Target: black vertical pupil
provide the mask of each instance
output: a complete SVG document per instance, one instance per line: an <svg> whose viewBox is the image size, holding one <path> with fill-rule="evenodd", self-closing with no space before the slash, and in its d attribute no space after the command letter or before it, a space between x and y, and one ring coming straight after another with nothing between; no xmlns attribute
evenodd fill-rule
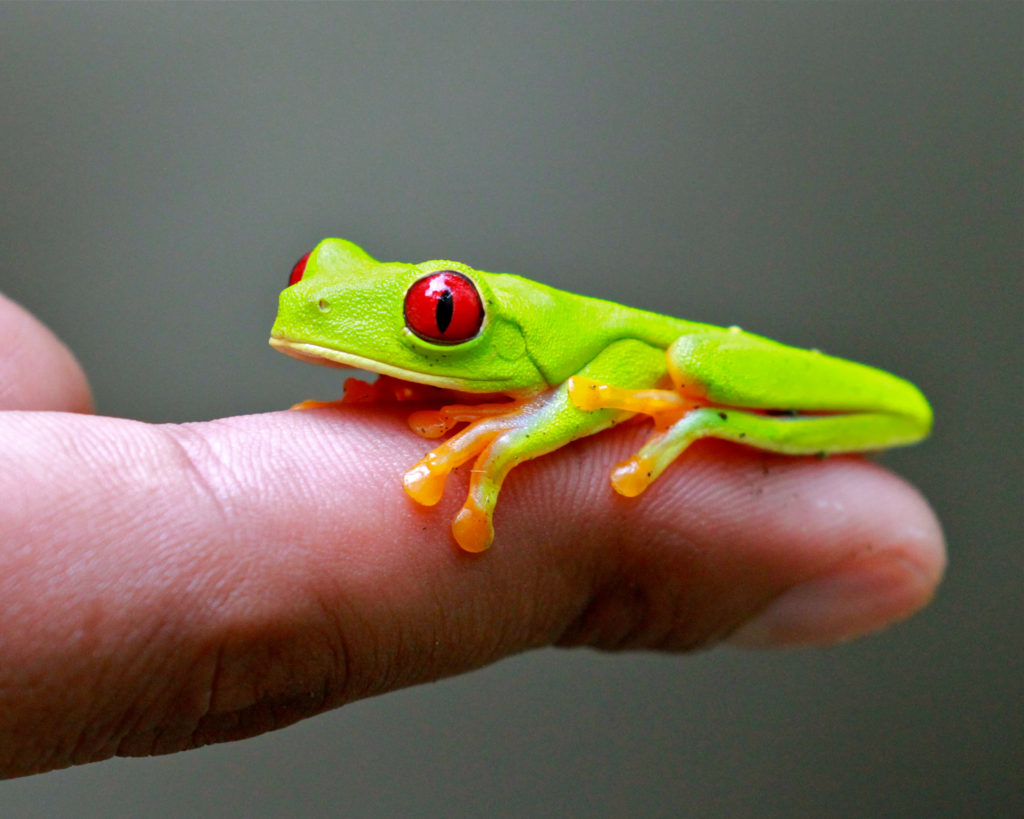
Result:
<svg viewBox="0 0 1024 819"><path fill-rule="evenodd" d="M450 289L446 289L440 295L437 302L435 312L435 317L437 326L441 334L445 332L449 326L453 317L454 307L454 300L453 295Z"/></svg>

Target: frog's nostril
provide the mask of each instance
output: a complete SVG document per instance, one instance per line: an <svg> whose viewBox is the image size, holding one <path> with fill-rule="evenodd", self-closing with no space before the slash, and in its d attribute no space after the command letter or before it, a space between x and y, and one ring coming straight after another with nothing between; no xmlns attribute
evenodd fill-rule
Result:
<svg viewBox="0 0 1024 819"><path fill-rule="evenodd" d="M322 298L318 301L317 305L320 311L325 313L330 311L331 308L330 303L327 299Z"/></svg>

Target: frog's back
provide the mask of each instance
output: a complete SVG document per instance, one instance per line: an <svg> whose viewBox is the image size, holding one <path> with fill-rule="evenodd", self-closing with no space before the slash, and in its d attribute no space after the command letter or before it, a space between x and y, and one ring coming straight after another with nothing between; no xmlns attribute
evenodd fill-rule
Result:
<svg viewBox="0 0 1024 819"><path fill-rule="evenodd" d="M573 374L616 341L634 339L664 350L682 335L716 328L600 299L568 292L512 274L490 274L488 282L498 300L504 317L518 324L526 343L527 352L551 383L558 383Z"/></svg>

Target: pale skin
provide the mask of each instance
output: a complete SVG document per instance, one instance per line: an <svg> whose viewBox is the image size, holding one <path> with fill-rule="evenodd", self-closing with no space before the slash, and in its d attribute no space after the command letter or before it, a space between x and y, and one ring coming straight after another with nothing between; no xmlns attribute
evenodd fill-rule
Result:
<svg viewBox="0 0 1024 819"><path fill-rule="evenodd" d="M0 322L8 340L0 350L0 534L0 606L0 774L16 776L122 755L164 753L257 734L357 699L467 671L529 648L550 645L679 651L727 640L761 647L828 644L875 630L911 614L930 599L944 568L943 540L936 518L913 487L861 458L795 459L719 442L699 442L639 498L623 499L608 489L608 463L627 457L646 437L641 426L619 427L517 468L506 482L496 520L502 540L483 557L452 548L444 521L454 516L468 484L458 471L450 479L450 490L433 510L411 503L394 476L422 455L423 440L406 427L404 409L357 405L160 426L92 415L88 384L67 348L25 311L0 296Z"/></svg>

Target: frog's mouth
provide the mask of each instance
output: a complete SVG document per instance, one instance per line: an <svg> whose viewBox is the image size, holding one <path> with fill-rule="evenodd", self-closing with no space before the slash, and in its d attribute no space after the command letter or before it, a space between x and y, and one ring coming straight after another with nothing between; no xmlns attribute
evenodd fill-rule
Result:
<svg viewBox="0 0 1024 819"><path fill-rule="evenodd" d="M293 341L280 336L270 336L269 343L274 349L299 360L318 365L365 370L407 381L449 389L453 389L453 379L433 374L424 373L399 367L356 354L307 342ZM460 378L459 382L463 385L474 380L469 378Z"/></svg>

